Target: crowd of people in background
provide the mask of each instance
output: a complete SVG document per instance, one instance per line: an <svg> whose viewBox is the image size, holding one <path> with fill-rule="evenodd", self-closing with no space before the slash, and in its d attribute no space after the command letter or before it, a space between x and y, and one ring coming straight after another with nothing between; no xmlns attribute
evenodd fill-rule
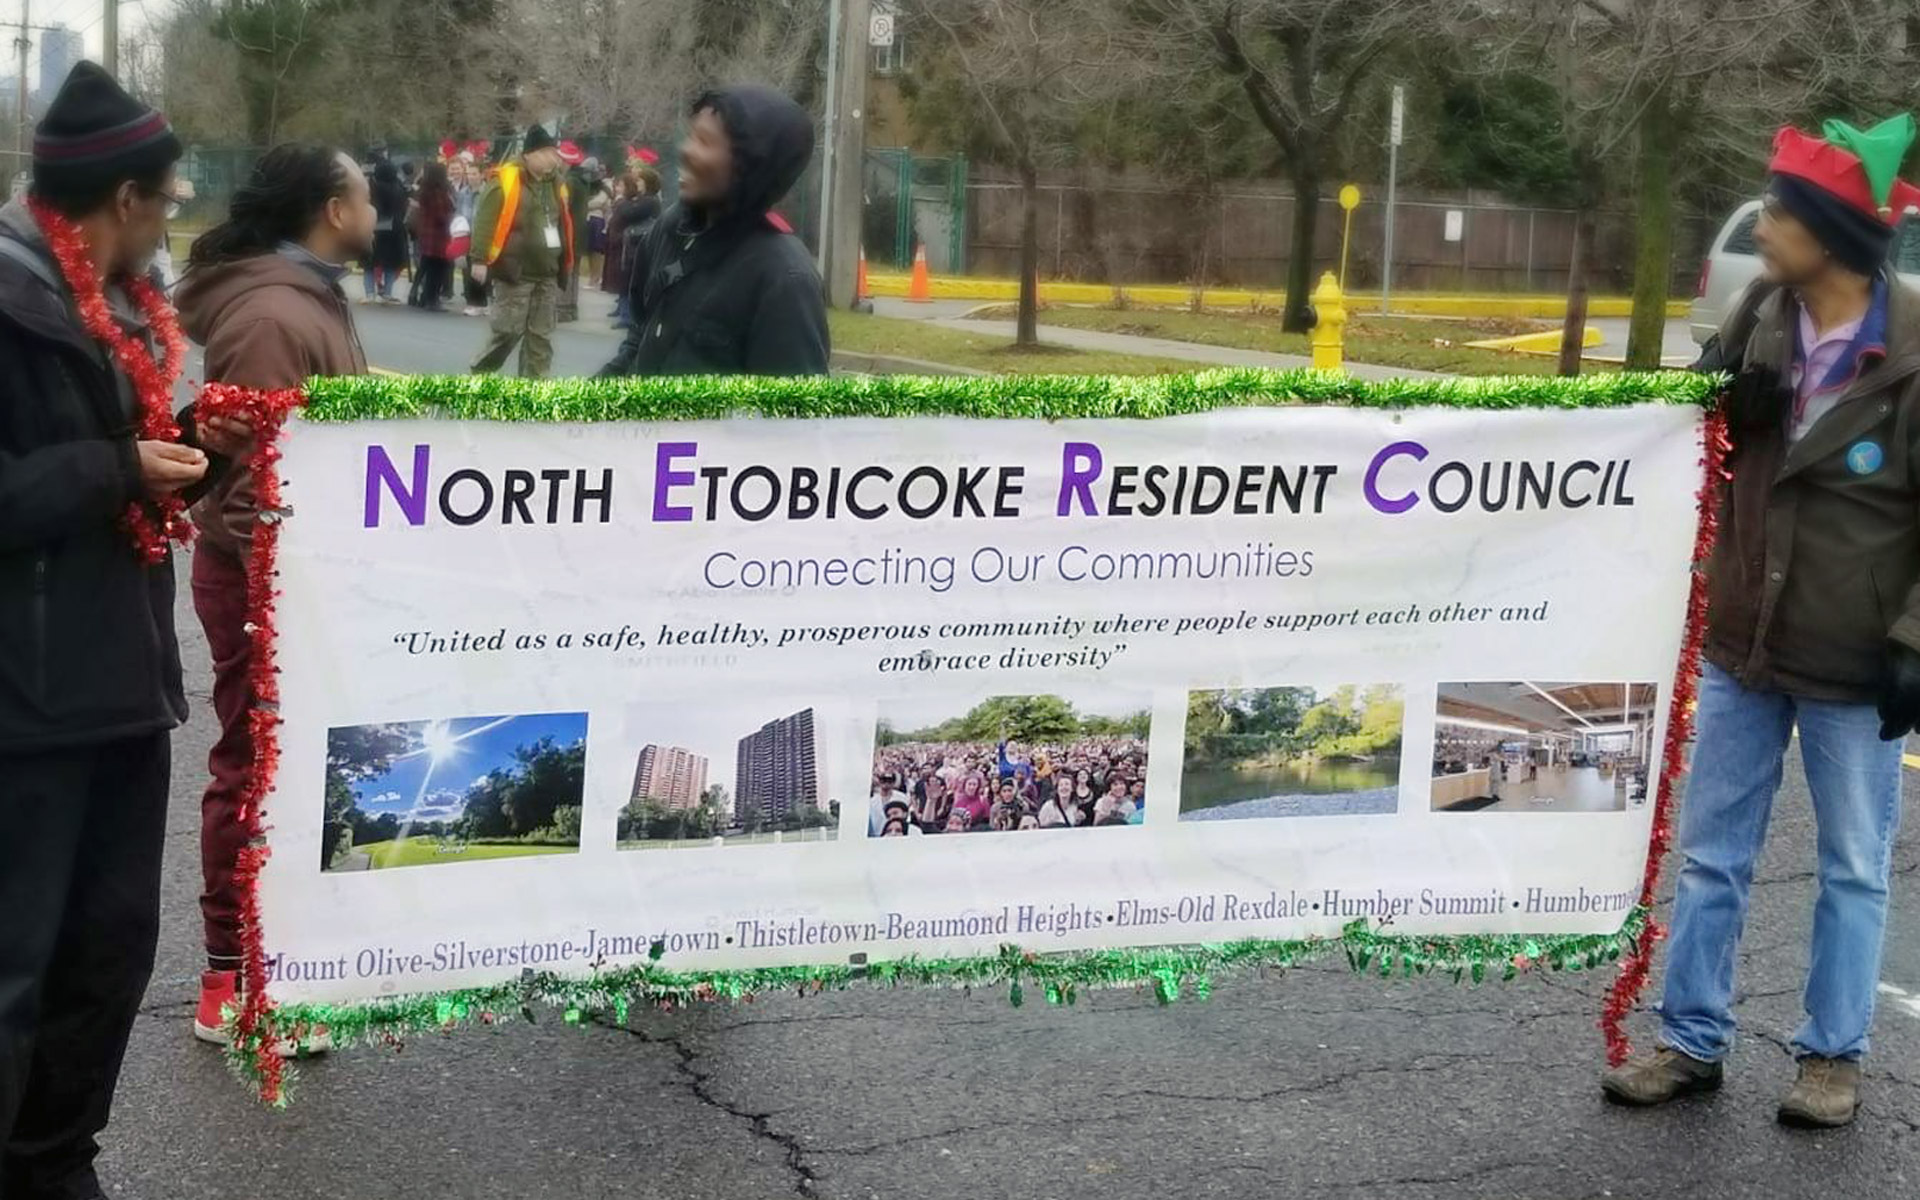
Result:
<svg viewBox="0 0 1920 1200"><path fill-rule="evenodd" d="M1146 741L1133 737L1085 737L1061 744L1030 745L1004 740L998 743L898 743L877 749L869 818L870 837L899 837L953 833L1022 831L1140 824L1144 818L1147 760Z"/></svg>
<svg viewBox="0 0 1920 1200"><path fill-rule="evenodd" d="M486 142L460 147L448 142L430 162L394 158L384 146L374 146L361 165L370 183L377 224L375 245L360 261L363 303L402 304L400 281L405 279L404 304L430 312L460 311L468 317L487 315L491 285L475 279L473 256L476 215L481 194L498 176L499 164L490 161ZM638 246L661 213L662 178L656 167L659 155L648 149L627 147L625 166L615 173L568 141L559 145L575 227L582 232L578 271L572 273L556 308L559 323L578 321L580 282L615 297L614 328L629 328L628 295Z"/></svg>

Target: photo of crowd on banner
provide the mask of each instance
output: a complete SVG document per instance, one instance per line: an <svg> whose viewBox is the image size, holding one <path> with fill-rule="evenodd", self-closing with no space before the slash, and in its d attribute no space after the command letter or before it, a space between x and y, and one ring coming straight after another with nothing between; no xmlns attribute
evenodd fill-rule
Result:
<svg viewBox="0 0 1920 1200"><path fill-rule="evenodd" d="M1073 700L1059 694L991 697L946 720L910 702L884 715L878 724L868 822L869 837L908 837L967 833L1040 831L1140 825L1145 816L1150 705L1144 697L1119 700L1111 696Z"/></svg>

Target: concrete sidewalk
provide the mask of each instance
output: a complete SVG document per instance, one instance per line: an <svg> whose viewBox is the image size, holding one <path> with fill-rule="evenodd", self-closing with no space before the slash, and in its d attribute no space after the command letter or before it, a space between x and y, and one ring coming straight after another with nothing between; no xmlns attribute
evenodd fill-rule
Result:
<svg viewBox="0 0 1920 1200"><path fill-rule="evenodd" d="M1311 358L1172 340L1041 325L1038 332L1042 342L1076 349L1182 360L1200 364L1196 369L1211 367L1246 367L1285 370L1311 367ZM1439 373L1403 368L1348 362L1345 369L1356 378L1372 380L1435 378L1445 377ZM935 326L970 333L983 333L1013 339L1017 327L1014 322L946 318L929 321Z"/></svg>

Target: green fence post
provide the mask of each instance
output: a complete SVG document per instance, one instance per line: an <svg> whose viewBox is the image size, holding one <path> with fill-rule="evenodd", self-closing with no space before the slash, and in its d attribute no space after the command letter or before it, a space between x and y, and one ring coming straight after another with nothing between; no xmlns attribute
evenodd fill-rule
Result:
<svg viewBox="0 0 1920 1200"><path fill-rule="evenodd" d="M910 270L913 259L912 230L913 202L912 198L913 158L910 150L903 149L896 152L896 262L901 270Z"/></svg>
<svg viewBox="0 0 1920 1200"><path fill-rule="evenodd" d="M963 275L966 269L967 195L968 160L964 154L955 154L950 161L949 183L950 189L950 274Z"/></svg>

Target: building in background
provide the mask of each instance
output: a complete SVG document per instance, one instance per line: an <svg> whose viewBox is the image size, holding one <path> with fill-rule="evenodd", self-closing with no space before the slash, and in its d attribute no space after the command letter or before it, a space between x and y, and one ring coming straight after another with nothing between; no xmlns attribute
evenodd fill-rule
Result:
<svg viewBox="0 0 1920 1200"><path fill-rule="evenodd" d="M44 112L75 65L85 57L84 37L80 31L58 25L39 33L39 85L33 97L36 112Z"/></svg>
<svg viewBox="0 0 1920 1200"><path fill-rule="evenodd" d="M704 756L679 747L648 744L640 752L632 794L633 799L649 798L660 802L672 809L684 810L698 807L707 784L709 760Z"/></svg>
<svg viewBox="0 0 1920 1200"><path fill-rule="evenodd" d="M813 710L809 708L767 724L738 742L735 794L735 821L744 825L755 812L767 823L777 822L790 813L806 809L823 810Z"/></svg>

